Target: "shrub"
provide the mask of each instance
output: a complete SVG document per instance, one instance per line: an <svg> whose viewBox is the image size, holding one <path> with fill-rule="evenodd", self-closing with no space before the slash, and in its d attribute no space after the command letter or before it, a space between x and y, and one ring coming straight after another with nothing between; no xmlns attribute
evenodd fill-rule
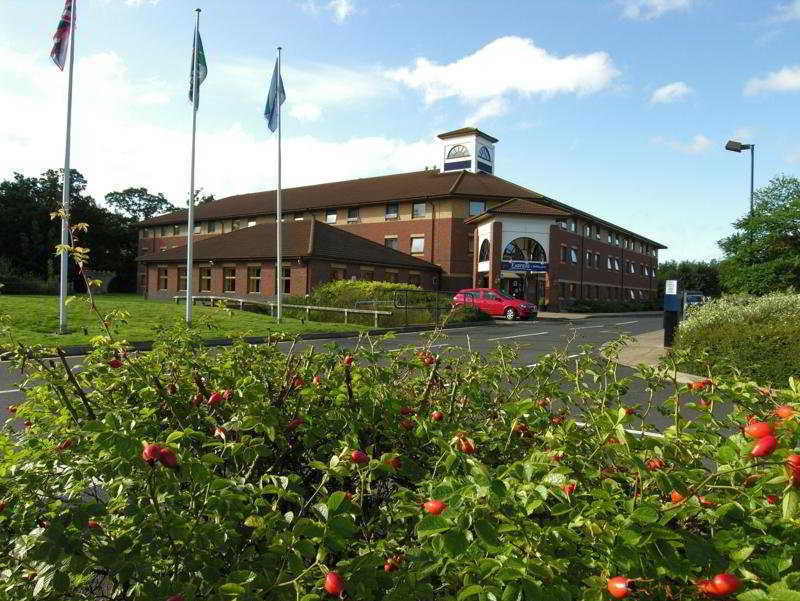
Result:
<svg viewBox="0 0 800 601"><path fill-rule="evenodd" d="M0 293L5 294L58 294L59 287L59 283L58 279L43 279L35 275L18 271L7 258L0 257Z"/></svg>
<svg viewBox="0 0 800 601"><path fill-rule="evenodd" d="M785 385L789 377L800 373L800 355L797 351L800 334L800 294L775 293L762 297L732 296L710 301L699 307L692 307L680 324L674 348L686 351L691 361L689 368L694 373L702 373L710 367L719 373L733 374L738 373L745 377L765 383Z"/></svg>
<svg viewBox="0 0 800 601"><path fill-rule="evenodd" d="M670 380L667 368L640 372L651 392L671 383L675 392L662 402L654 395L636 417L619 400L632 381L616 372L613 344L599 354L550 354L531 367L515 367L516 353L505 347L488 356L453 352L437 358L427 350L386 354L379 340L363 339L353 357L342 349L286 355L274 345L245 345L211 352L183 328L177 328L147 354L126 352L124 344L101 336L75 375L39 357L37 349L21 349L14 361L26 371L27 398L15 415L30 424L20 433L0 436L0 599L128 599L160 601L179 594L188 601L225 599L324 600L341 585L352 600L605 599L608 578L633 578L645 600L703 599L713 585L694 582L727 572L742 578L746 599L793 599L800 595L800 530L797 522L800 463L791 482L784 466L798 443L798 418L791 416L777 425L778 451L754 461L747 455L753 444L739 432L749 416L767 421L778 403L800 408L800 387L764 395L755 385L721 377L688 389ZM629 429L661 411L673 416L665 437L631 435Z"/></svg>

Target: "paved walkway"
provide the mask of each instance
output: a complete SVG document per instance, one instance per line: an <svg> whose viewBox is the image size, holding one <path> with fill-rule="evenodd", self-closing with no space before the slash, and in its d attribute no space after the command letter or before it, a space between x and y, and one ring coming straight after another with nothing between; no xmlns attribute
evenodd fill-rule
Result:
<svg viewBox="0 0 800 601"><path fill-rule="evenodd" d="M621 350L618 363L634 368L641 364L653 366L658 365L661 358L667 354L668 349L663 346L664 332L660 329L655 331L643 333L635 336L633 341ZM678 372L678 382L687 383L699 379L699 376Z"/></svg>
<svg viewBox="0 0 800 601"><path fill-rule="evenodd" d="M538 317L542 319L562 319L571 320L595 318L637 316L644 317L651 317L663 315L663 311L630 312L612 313L580 313L558 312L538 311Z"/></svg>

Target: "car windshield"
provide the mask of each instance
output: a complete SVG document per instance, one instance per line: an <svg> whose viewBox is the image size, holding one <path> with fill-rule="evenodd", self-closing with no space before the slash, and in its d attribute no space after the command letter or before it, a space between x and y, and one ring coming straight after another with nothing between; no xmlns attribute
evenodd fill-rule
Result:
<svg viewBox="0 0 800 601"><path fill-rule="evenodd" d="M511 297L503 293L499 292L494 292L494 293L497 297L497 298L505 300L516 300Z"/></svg>

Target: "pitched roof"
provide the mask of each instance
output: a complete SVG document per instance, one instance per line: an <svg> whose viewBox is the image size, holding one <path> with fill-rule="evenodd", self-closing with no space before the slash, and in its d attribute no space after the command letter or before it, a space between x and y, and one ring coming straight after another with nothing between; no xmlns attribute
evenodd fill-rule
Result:
<svg viewBox="0 0 800 601"><path fill-rule="evenodd" d="M524 199L514 198L494 206L480 214L465 220L465 224L479 221L493 214L514 214L537 215L564 217L568 217L571 213L565 211L555 207Z"/></svg>
<svg viewBox="0 0 800 601"><path fill-rule="evenodd" d="M498 142L499 140L475 128L467 127L462 128L440 134L437 137L441 139L446 139L454 137L457 137L469 134L477 134L494 143Z"/></svg>
<svg viewBox="0 0 800 601"><path fill-rule="evenodd" d="M303 257L402 267L441 270L437 265L371 241L342 229L314 220L289 221L283 224L283 240L282 256L289 258ZM262 224L195 241L193 248L193 256L195 261L227 260L276 259L275 224ZM138 256L137 260L145 262L174 262L186 260L186 245L164 251Z"/></svg>

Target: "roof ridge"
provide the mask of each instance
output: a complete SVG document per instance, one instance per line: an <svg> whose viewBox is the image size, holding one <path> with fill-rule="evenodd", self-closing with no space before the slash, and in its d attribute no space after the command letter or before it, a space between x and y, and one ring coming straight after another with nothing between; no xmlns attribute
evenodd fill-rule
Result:
<svg viewBox="0 0 800 601"><path fill-rule="evenodd" d="M456 189L460 184L464 178L466 171L462 170L457 177L455 181L450 188L448 192L448 194L454 194Z"/></svg>

